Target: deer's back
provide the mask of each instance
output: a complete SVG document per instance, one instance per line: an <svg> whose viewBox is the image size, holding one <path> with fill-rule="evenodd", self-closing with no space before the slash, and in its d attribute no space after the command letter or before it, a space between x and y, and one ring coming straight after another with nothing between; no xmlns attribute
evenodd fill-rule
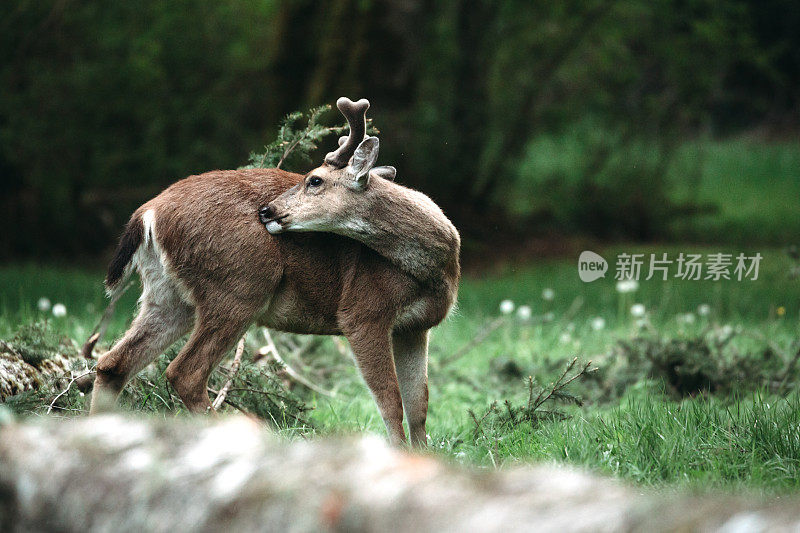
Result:
<svg viewBox="0 0 800 533"><path fill-rule="evenodd" d="M270 235L258 220L258 209L302 180L302 175L271 169L253 169L240 171L216 171L189 177L174 184L138 209L140 217L152 209L156 240L171 273L188 292L193 302L208 312L219 312L221 320L232 313L251 313L257 308L262 323L276 329L301 333L340 334L348 322L355 324L365 320L392 320L398 316L411 327L428 328L441 320L452 302L445 290L419 286L413 279L374 251L351 239L328 233L288 233L277 236Z"/></svg>

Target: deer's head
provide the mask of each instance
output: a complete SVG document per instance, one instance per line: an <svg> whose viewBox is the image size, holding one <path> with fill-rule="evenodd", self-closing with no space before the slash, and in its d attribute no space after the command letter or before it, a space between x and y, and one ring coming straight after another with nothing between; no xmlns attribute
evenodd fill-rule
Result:
<svg viewBox="0 0 800 533"><path fill-rule="evenodd" d="M302 182L283 193L270 203L259 210L259 218L272 235L287 231L318 231L339 233L348 231L349 227L359 223L358 213L364 195L368 188L371 177L393 179L396 171L393 167L373 167L378 155L379 144L378 137L366 136L366 112L370 104L365 98L355 102L343 97L338 99L337 106L349 123L349 135L340 139L338 149L326 155L324 164L306 174Z"/></svg>

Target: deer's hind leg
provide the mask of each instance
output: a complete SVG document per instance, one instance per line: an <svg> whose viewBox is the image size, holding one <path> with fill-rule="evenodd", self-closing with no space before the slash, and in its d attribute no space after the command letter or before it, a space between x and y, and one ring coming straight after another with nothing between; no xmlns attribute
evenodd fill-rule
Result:
<svg viewBox="0 0 800 533"><path fill-rule="evenodd" d="M197 320L193 331L187 343L167 368L166 373L167 378L189 411L195 413L201 413L210 410L212 406L207 393L207 382L211 373L226 353L244 333L251 322L257 309L238 309L228 312L218 309L211 312L198 305Z"/></svg>
<svg viewBox="0 0 800 533"><path fill-rule="evenodd" d="M141 303L139 314L121 340L108 352L101 357L96 368L96 374L90 410L92 414L108 410L114 407L116 400L127 381L151 362L167 348L182 336L189 331L194 320L194 310L192 306L184 302L176 291L168 287L162 287L158 292L145 290Z"/></svg>
<svg viewBox="0 0 800 533"><path fill-rule="evenodd" d="M417 446L423 446L427 445L426 423L428 404L428 384L427 373L428 351L428 330L407 332L394 332L392 337L394 361L405 413L409 428L409 434L412 445Z"/></svg>

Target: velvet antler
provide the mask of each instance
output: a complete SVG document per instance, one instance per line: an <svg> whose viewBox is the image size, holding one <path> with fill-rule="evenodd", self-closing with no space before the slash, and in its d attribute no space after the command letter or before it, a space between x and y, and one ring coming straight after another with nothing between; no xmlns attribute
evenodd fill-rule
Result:
<svg viewBox="0 0 800 533"><path fill-rule="evenodd" d="M342 97L337 100L337 107L347 120L349 125L350 131L348 137L342 142L340 138L340 147L335 151L327 154L324 162L338 168L344 168L360 143L364 140L366 132L366 113L370 105L368 99L361 99L355 103L348 98Z"/></svg>

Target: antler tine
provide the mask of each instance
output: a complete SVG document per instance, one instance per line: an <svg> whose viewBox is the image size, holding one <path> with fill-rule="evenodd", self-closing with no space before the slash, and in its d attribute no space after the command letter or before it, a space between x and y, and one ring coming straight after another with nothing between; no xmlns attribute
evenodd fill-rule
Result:
<svg viewBox="0 0 800 533"><path fill-rule="evenodd" d="M340 147L335 151L327 154L325 158L325 162L338 168L345 167L358 146L364 139L366 135L366 113L370 105L369 101L363 98L355 102L346 97L342 97L337 100L337 107L347 120L349 125L350 131L348 136L344 142L340 141Z"/></svg>

